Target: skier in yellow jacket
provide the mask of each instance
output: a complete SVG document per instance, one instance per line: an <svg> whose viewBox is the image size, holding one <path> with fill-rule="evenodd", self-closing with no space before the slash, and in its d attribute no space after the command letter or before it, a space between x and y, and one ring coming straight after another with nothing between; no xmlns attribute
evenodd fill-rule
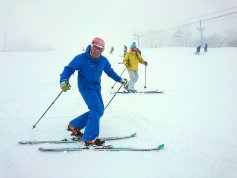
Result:
<svg viewBox="0 0 237 178"><path fill-rule="evenodd" d="M128 83L124 88L129 92L133 92L133 93L137 92L134 88L134 86L137 81L139 76L138 75L138 64L141 63L147 66L148 64L137 51L138 48L137 47L135 42L133 42L130 47L130 51L128 52L127 53L124 58L123 63L126 67L128 71L129 77L130 79Z"/></svg>

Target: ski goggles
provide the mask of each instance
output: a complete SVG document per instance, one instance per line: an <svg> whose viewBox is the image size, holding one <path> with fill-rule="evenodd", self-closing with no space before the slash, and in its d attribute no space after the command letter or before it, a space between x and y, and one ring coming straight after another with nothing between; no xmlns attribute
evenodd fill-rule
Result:
<svg viewBox="0 0 237 178"><path fill-rule="evenodd" d="M95 44L92 45L93 50L97 51L95 52L101 52L99 53L103 52L104 48Z"/></svg>

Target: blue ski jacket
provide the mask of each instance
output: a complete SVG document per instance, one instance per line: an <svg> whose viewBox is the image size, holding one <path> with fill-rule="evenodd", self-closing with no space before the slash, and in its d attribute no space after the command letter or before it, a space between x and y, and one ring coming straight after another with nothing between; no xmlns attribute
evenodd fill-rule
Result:
<svg viewBox="0 0 237 178"><path fill-rule="evenodd" d="M121 77L118 76L111 67L111 65L109 62L107 58L102 55L96 59L91 57L90 54L91 45L89 45L84 53L78 55L66 66L65 66L63 71L61 75L60 76L60 84L64 81L69 81L69 79L73 73L77 70L78 72L78 86L79 90L82 89L90 89L98 91L101 91L101 76L103 71L110 77L117 82L121 82Z"/></svg>

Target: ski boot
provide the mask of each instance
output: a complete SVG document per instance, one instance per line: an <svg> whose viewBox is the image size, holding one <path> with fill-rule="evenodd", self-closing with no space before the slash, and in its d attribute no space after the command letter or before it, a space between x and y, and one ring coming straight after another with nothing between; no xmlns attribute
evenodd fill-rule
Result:
<svg viewBox="0 0 237 178"><path fill-rule="evenodd" d="M128 91L128 85L127 83L124 87L125 90Z"/></svg>
<svg viewBox="0 0 237 178"><path fill-rule="evenodd" d="M85 141L84 143L84 147L82 148L86 149L89 149L90 147L103 148L105 144L105 141L101 139L97 138L96 140L92 141Z"/></svg>
<svg viewBox="0 0 237 178"><path fill-rule="evenodd" d="M80 130L75 128L71 125L69 123L67 130L73 132L70 134L77 137L77 140L81 140L83 136L83 134Z"/></svg>

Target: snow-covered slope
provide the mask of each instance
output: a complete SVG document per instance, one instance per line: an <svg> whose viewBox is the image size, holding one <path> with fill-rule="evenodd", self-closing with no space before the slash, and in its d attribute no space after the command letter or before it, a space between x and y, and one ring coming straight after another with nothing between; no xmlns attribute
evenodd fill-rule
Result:
<svg viewBox="0 0 237 178"><path fill-rule="evenodd" d="M137 131L137 137L129 140L109 142L112 144L122 146L152 147L161 143L165 143L165 149L159 152L92 152L88 151L67 153L45 153L37 151L39 146L22 146L17 143L21 140L44 140L59 139L70 136L66 129L69 120L88 110L77 90L76 74L70 80L72 88L69 92L63 93L48 112L34 129L31 128L60 92L59 83L59 76L63 69L77 53L57 52L16 52L0 53L0 77L1 81L0 94L0 178L53 178L76 177L97 178L155 178L159 177L166 178L237 178L237 144L236 140L237 130L236 109L237 99L237 52L236 48L225 48L209 49L209 53L193 56L194 50L190 48L163 48L161 49L145 49L141 51L149 65L146 71L146 90L160 89L165 90L165 94L147 95L143 94L117 95L106 110L104 115L101 119L101 136L108 136L125 135ZM107 104L113 95L109 93L114 82L104 74L102 80L104 103ZM119 75L125 67L119 63L122 59L119 54L109 54L105 52L113 67ZM140 78L136 86L137 90L144 90L145 80L145 67L140 64L139 71ZM45 144L44 147L59 147L59 145L49 145ZM120 85L116 83L114 90L115 92ZM122 76L128 78L127 71Z"/></svg>

